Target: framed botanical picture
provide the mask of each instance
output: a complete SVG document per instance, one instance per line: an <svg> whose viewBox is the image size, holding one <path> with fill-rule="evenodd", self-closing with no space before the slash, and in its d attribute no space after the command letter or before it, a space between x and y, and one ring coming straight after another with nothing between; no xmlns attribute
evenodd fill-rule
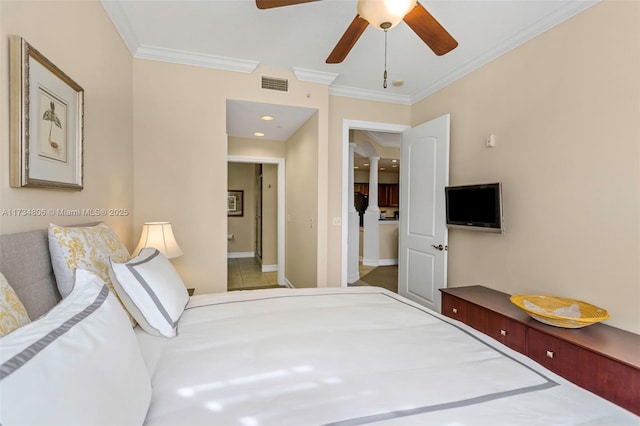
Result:
<svg viewBox="0 0 640 426"><path fill-rule="evenodd" d="M229 190L227 198L227 208L228 216L233 217L233 216L242 217L243 215L243 196L244 190Z"/></svg>
<svg viewBox="0 0 640 426"><path fill-rule="evenodd" d="M10 183L12 187L32 187L77 190L83 190L83 130L84 90L68 76L22 38L14 35L10 37Z"/></svg>

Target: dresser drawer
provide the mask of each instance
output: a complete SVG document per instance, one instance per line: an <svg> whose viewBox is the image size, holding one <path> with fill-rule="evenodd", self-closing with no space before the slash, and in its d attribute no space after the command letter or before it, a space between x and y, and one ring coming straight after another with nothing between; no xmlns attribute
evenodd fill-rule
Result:
<svg viewBox="0 0 640 426"><path fill-rule="evenodd" d="M486 332L487 319L489 314L488 310L450 295L443 295L441 313L449 317L460 321L470 326L475 329L484 333Z"/></svg>
<svg viewBox="0 0 640 426"><path fill-rule="evenodd" d="M509 347L521 353L527 354L526 328L523 324L498 314L492 314L488 315L485 333Z"/></svg>
<svg viewBox="0 0 640 426"><path fill-rule="evenodd" d="M466 317L467 310L469 303L458 298L447 294L443 292L441 302L441 313L446 316L460 321L466 323L467 315Z"/></svg>
<svg viewBox="0 0 640 426"><path fill-rule="evenodd" d="M470 286L441 289L442 297L442 314L457 319L528 356L557 374L635 413L640 416L640 337L636 334L598 323L582 329L563 329L542 324L534 320L510 302L508 294L480 286Z"/></svg>
<svg viewBox="0 0 640 426"><path fill-rule="evenodd" d="M533 329L528 329L528 356L541 364L572 382L605 398L637 414L640 412L640 370L620 362Z"/></svg>
<svg viewBox="0 0 640 426"><path fill-rule="evenodd" d="M528 331L528 342L527 355L542 365L569 380L575 382L580 370L585 368L586 364L578 364L578 361L582 354L583 350L572 344L530 328Z"/></svg>

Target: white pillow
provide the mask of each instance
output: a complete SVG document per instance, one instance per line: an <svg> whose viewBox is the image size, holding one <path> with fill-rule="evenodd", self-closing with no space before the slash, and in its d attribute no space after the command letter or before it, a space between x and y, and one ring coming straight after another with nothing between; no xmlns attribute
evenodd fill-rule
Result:
<svg viewBox="0 0 640 426"><path fill-rule="evenodd" d="M177 323L189 299L187 290L182 280L167 258L155 248L144 248L139 255L125 263L119 263L111 262L112 280L116 291L126 307L134 318L147 333L158 336L172 337L176 335Z"/></svg>
<svg viewBox="0 0 640 426"><path fill-rule="evenodd" d="M0 339L0 424L59 425L82 424L90 425L107 424L143 424L151 399L151 382L136 339L126 315L115 297L101 279L91 272L79 269L76 272L76 283L71 293L43 317L19 328Z"/></svg>

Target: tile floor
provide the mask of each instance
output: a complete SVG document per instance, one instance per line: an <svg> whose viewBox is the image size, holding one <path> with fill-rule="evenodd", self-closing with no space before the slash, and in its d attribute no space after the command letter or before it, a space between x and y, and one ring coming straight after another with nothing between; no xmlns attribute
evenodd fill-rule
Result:
<svg viewBox="0 0 640 426"><path fill-rule="evenodd" d="M359 262L359 273L360 277L362 277L370 272L377 267L373 266L366 266L361 263L363 262Z"/></svg>
<svg viewBox="0 0 640 426"><path fill-rule="evenodd" d="M232 259L228 259L228 290L239 290L260 287L270 287L278 284L277 279L277 272L262 272L260 263L254 258L236 258Z"/></svg>
<svg viewBox="0 0 640 426"><path fill-rule="evenodd" d="M271 287L278 284L277 279L277 272L262 272L260 263L254 258L233 258L228 260L228 290L239 290L260 287ZM366 266L359 262L359 270L360 278L373 270L376 266Z"/></svg>

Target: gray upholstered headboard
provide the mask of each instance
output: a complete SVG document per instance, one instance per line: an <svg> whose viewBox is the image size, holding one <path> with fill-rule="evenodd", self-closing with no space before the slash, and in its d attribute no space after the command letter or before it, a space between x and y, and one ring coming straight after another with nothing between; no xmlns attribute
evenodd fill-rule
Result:
<svg viewBox="0 0 640 426"><path fill-rule="evenodd" d="M21 233L0 235L0 270L23 303L31 319L35 319L47 312L57 304L61 299L57 286L51 262L48 241L48 229L42 229ZM100 222L93 222L74 226L94 226Z"/></svg>
<svg viewBox="0 0 640 426"><path fill-rule="evenodd" d="M45 313L58 303L61 298L58 291L50 259L47 230L39 230L21 233L0 235L0 270L13 288L24 305L31 319L35 319Z"/></svg>

